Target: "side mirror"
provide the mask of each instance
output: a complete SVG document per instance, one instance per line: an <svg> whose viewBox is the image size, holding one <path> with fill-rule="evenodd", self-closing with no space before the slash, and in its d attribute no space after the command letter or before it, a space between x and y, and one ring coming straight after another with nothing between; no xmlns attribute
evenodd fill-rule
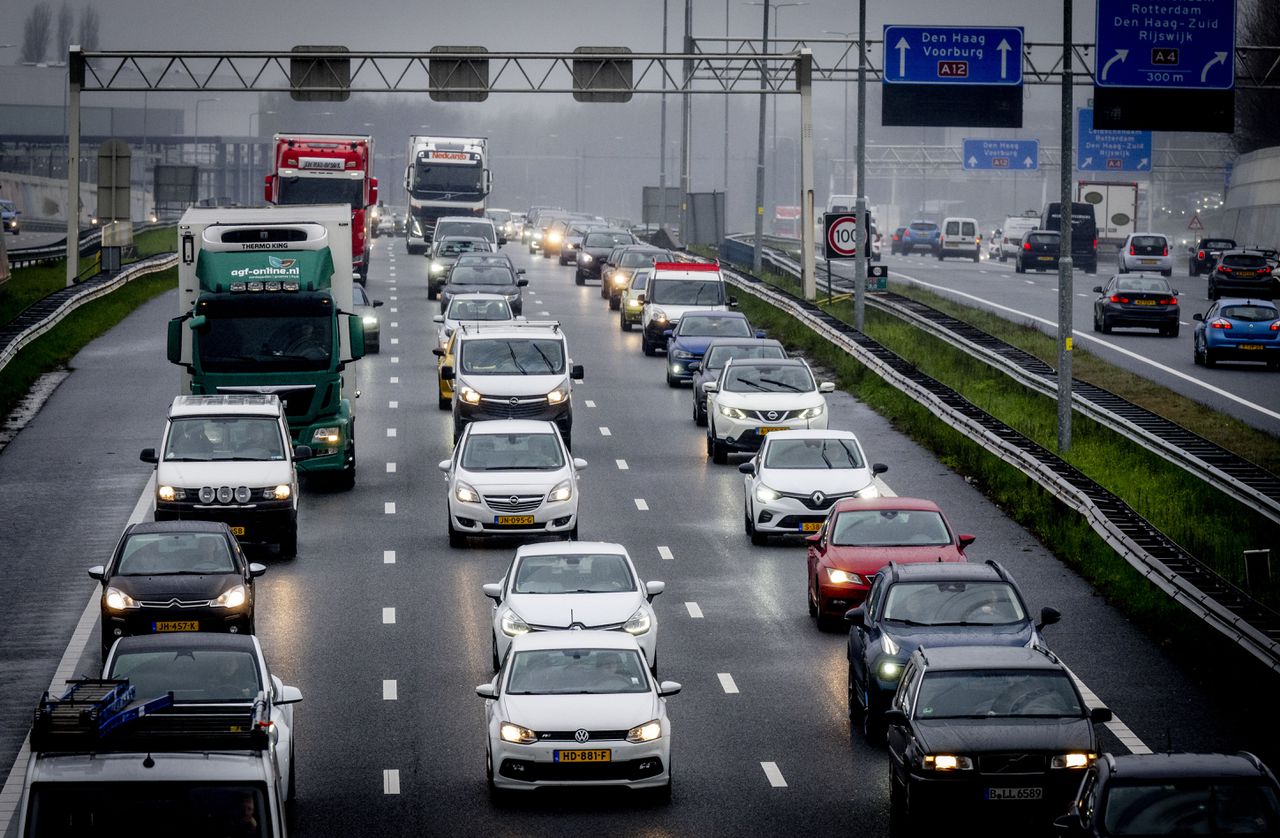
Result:
<svg viewBox="0 0 1280 838"><path fill-rule="evenodd" d="M445 349L438 347L432 349L432 354L438 357L445 357L446 353Z"/></svg>
<svg viewBox="0 0 1280 838"><path fill-rule="evenodd" d="M958 542L961 549L965 549L966 548L976 541L976 536L971 534L962 534L958 536Z"/></svg>
<svg viewBox="0 0 1280 838"><path fill-rule="evenodd" d="M648 601L652 602L655 597L661 594L665 591L665 582L659 581L651 581L646 583L646 593Z"/></svg>
<svg viewBox="0 0 1280 838"><path fill-rule="evenodd" d="M1103 289L1102 286L1095 286L1091 289L1095 293L1099 293L1099 294L1103 293Z"/></svg>
<svg viewBox="0 0 1280 838"><path fill-rule="evenodd" d="M299 445L293 447L293 458L295 462L311 459L314 455L313 449L308 445Z"/></svg>
<svg viewBox="0 0 1280 838"><path fill-rule="evenodd" d="M573 464L576 471L580 471L584 470L588 467L588 463L585 459L579 458L573 458Z"/></svg>
<svg viewBox="0 0 1280 838"><path fill-rule="evenodd" d="M445 365L440 368L439 376L442 380L451 381L455 379L455 374L453 366L449 365Z"/></svg>
<svg viewBox="0 0 1280 838"><path fill-rule="evenodd" d="M728 306L733 307L738 307L738 299L732 296L728 298Z"/></svg>
<svg viewBox="0 0 1280 838"><path fill-rule="evenodd" d="M571 379L578 381L583 381L585 376L584 367L580 364L574 364L571 368L570 375Z"/></svg>
<svg viewBox="0 0 1280 838"><path fill-rule="evenodd" d="M294 686L284 685L279 692L279 697L273 702L277 705L287 705L299 703L303 700L303 695L300 689Z"/></svg>
<svg viewBox="0 0 1280 838"><path fill-rule="evenodd" d="M526 269L524 268L518 268L516 272L518 277L519 276L526 274Z"/></svg>
<svg viewBox="0 0 1280 838"><path fill-rule="evenodd" d="M167 332L167 359L171 364L182 364L183 334L182 330L183 324L183 318L175 318L168 321Z"/></svg>
<svg viewBox="0 0 1280 838"><path fill-rule="evenodd" d="M1177 289L1172 289L1172 293L1175 297L1180 295L1180 291Z"/></svg>
<svg viewBox="0 0 1280 838"><path fill-rule="evenodd" d="M767 334L765 330L761 329L757 329L755 332L755 337L758 339L762 339L766 338Z"/></svg>
<svg viewBox="0 0 1280 838"><path fill-rule="evenodd" d="M865 627L865 609L860 606L847 610L844 616L846 623L853 626Z"/></svg>
<svg viewBox="0 0 1280 838"><path fill-rule="evenodd" d="M664 681L659 684L658 696L663 697L674 696L682 690L682 684L672 681Z"/></svg>
<svg viewBox="0 0 1280 838"><path fill-rule="evenodd" d="M873 463L871 471L873 475L878 475L886 473L889 470L887 465L880 463Z"/></svg>
<svg viewBox="0 0 1280 838"><path fill-rule="evenodd" d="M701 371L702 367L701 362L697 361L690 361L686 366L686 368L689 372L694 373Z"/></svg>
<svg viewBox="0 0 1280 838"><path fill-rule="evenodd" d="M1193 317L1193 321L1199 322L1203 322L1205 316L1201 313L1194 313L1192 317Z"/></svg>
<svg viewBox="0 0 1280 838"><path fill-rule="evenodd" d="M100 581L105 581L105 568L102 564L88 568L87 573L90 578Z"/></svg>
<svg viewBox="0 0 1280 838"><path fill-rule="evenodd" d="M702 384L702 388L705 393L713 393L718 392L718 382L714 381L709 381Z"/></svg>
<svg viewBox="0 0 1280 838"><path fill-rule="evenodd" d="M528 287L528 280L523 278L519 278L516 282L517 287Z"/></svg>
<svg viewBox="0 0 1280 838"><path fill-rule="evenodd" d="M821 382L818 389L820 393L830 393L835 391L835 384L832 382Z"/></svg>
<svg viewBox="0 0 1280 838"><path fill-rule="evenodd" d="M1037 631L1041 630L1046 626L1059 623L1061 619L1061 613L1055 608L1046 606L1042 608L1040 615L1040 622L1036 627Z"/></svg>
<svg viewBox="0 0 1280 838"><path fill-rule="evenodd" d="M267 568L265 565L258 563L249 563L249 573L251 578L256 578L262 576L267 572Z"/></svg>
<svg viewBox="0 0 1280 838"><path fill-rule="evenodd" d="M1089 717L1091 722L1097 724L1110 722L1113 717L1112 711L1106 707L1092 707L1089 712Z"/></svg>
<svg viewBox="0 0 1280 838"><path fill-rule="evenodd" d="M443 472L448 472L451 466L452 461L450 459L446 459L438 462L438 469Z"/></svg>
<svg viewBox="0 0 1280 838"><path fill-rule="evenodd" d="M884 712L884 720L888 726L903 726L907 724L907 718L905 713L899 709L891 709Z"/></svg>
<svg viewBox="0 0 1280 838"><path fill-rule="evenodd" d="M754 461L748 461L739 465L738 469L740 473L751 475L755 475L756 470Z"/></svg>
<svg viewBox="0 0 1280 838"><path fill-rule="evenodd" d="M374 299L376 300L372 300L372 306L376 308L384 305L384 301L379 299Z"/></svg>
<svg viewBox="0 0 1280 838"><path fill-rule="evenodd" d="M497 696L496 687L491 683L479 685L475 688L475 691L478 696L488 700L496 700Z"/></svg>
<svg viewBox="0 0 1280 838"><path fill-rule="evenodd" d="M502 587L501 583L488 583L481 586L485 596L492 599L496 602L500 602L502 598Z"/></svg>
<svg viewBox="0 0 1280 838"><path fill-rule="evenodd" d="M644 304L647 302L645 294L641 293L641 294L637 295L636 300L639 304Z"/></svg>
<svg viewBox="0 0 1280 838"><path fill-rule="evenodd" d="M669 339L674 336L674 330L668 329L662 332L663 336Z"/></svg>
<svg viewBox="0 0 1280 838"><path fill-rule="evenodd" d="M139 457L140 461L153 464L158 462L158 456L155 448L146 448L141 450Z"/></svg>
<svg viewBox="0 0 1280 838"><path fill-rule="evenodd" d="M432 317L432 322L436 324L444 324L444 315L436 315Z"/></svg>

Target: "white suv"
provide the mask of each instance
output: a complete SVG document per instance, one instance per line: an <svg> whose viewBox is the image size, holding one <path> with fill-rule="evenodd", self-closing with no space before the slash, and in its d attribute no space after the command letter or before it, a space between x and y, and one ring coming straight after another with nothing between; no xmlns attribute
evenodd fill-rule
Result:
<svg viewBox="0 0 1280 838"><path fill-rule="evenodd" d="M979 227L976 219L965 217L948 217L942 222L937 255L939 260L952 256L969 258L974 262L980 261Z"/></svg>
<svg viewBox="0 0 1280 838"><path fill-rule="evenodd" d="M438 463L448 482L448 531L450 547L465 547L467 536L559 535L576 540L578 529L578 472L587 467L587 461L571 458L554 423L549 421L495 420L467 424L451 458Z"/></svg>
<svg viewBox="0 0 1280 838"><path fill-rule="evenodd" d="M1118 264L1119 274L1134 271L1159 272L1166 277L1172 276L1173 262L1168 239L1162 234L1136 232L1128 235L1118 254Z"/></svg>
<svg viewBox="0 0 1280 838"><path fill-rule="evenodd" d="M652 356L667 345L666 331L673 330L683 314L690 311L724 311L737 304L736 299L729 296L717 263L690 263L658 262L653 265L646 289L641 299L643 306L641 317L642 337L642 349L645 355Z"/></svg>
<svg viewBox="0 0 1280 838"><path fill-rule="evenodd" d="M718 464L726 463L729 452L753 452L759 449L765 438L770 432L797 429L826 429L828 420L825 394L835 390L834 384L829 382L817 383L807 363L799 359L774 359L732 358L726 365L718 381L706 382L701 386L708 395L707 454Z"/></svg>

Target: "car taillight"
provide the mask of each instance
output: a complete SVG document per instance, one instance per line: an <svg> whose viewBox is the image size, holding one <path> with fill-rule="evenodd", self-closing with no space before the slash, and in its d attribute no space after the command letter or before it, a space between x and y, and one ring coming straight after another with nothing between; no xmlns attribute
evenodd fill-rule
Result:
<svg viewBox="0 0 1280 838"><path fill-rule="evenodd" d="M1007 236L1003 238L1002 244L1009 244L1010 242Z"/></svg>
<svg viewBox="0 0 1280 838"><path fill-rule="evenodd" d="M1177 303L1176 298L1162 298L1158 301L1160 305L1173 305Z"/></svg>
<svg viewBox="0 0 1280 838"><path fill-rule="evenodd" d="M1128 303L1130 302L1129 298L1118 295L1113 295L1109 297L1109 301L1115 303Z"/></svg>
<svg viewBox="0 0 1280 838"><path fill-rule="evenodd" d="M1272 266L1265 266L1257 270L1259 275L1266 275L1272 272Z"/></svg>
<svg viewBox="0 0 1280 838"><path fill-rule="evenodd" d="M1219 272L1226 273L1232 273L1232 268L1226 265L1219 265L1217 269Z"/></svg>
<svg viewBox="0 0 1280 838"><path fill-rule="evenodd" d="M1023 246L1023 250L1027 251L1031 251L1031 246L1029 242L1024 242Z"/></svg>
<svg viewBox="0 0 1280 838"><path fill-rule="evenodd" d="M1092 240L1092 247L1096 252L1097 246L1097 239L1095 236Z"/></svg>
<svg viewBox="0 0 1280 838"><path fill-rule="evenodd" d="M1164 256L1168 256L1168 248L1167 244L1166 244L1163 249L1162 255Z"/></svg>
<svg viewBox="0 0 1280 838"><path fill-rule="evenodd" d="M1210 327L1216 329L1231 329L1232 327L1229 321L1222 319L1216 319L1210 322Z"/></svg>
<svg viewBox="0 0 1280 838"><path fill-rule="evenodd" d="M1204 261L1206 258L1206 254L1204 250L1199 250L1197 254L1197 259L1200 261Z"/></svg>
<svg viewBox="0 0 1280 838"><path fill-rule="evenodd" d="M1270 327L1270 331L1280 331L1280 320L1279 320L1272 323Z"/></svg>
<svg viewBox="0 0 1280 838"><path fill-rule="evenodd" d="M1136 253L1135 246L1131 245L1129 251L1129 255L1136 255Z"/></svg>

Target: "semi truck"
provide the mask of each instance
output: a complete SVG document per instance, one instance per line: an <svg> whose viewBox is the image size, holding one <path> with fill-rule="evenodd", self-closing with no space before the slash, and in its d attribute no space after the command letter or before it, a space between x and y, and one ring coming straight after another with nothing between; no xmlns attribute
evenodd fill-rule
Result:
<svg viewBox="0 0 1280 838"><path fill-rule="evenodd" d="M1139 184L1132 182L1079 181L1077 200L1094 206L1099 244L1109 249L1119 248L1136 229Z"/></svg>
<svg viewBox="0 0 1280 838"><path fill-rule="evenodd" d="M264 177L264 197L269 204L284 205L346 204L351 206L352 270L362 285L367 279L372 239L373 209L378 203L378 180L372 176L373 138L368 135L291 134L274 135L273 172Z"/></svg>
<svg viewBox="0 0 1280 838"><path fill-rule="evenodd" d="M348 490L355 482L355 370L350 365L365 353L362 317L353 312L353 278L351 268L351 210L346 204L251 208L191 208L179 223L179 314L168 323L168 359L183 368L183 395L276 394L284 404L293 444L312 448L312 457L298 463L298 472Z"/></svg>
<svg viewBox="0 0 1280 838"><path fill-rule="evenodd" d="M436 219L447 216L484 215L491 182L486 138L445 137L441 136L412 136L409 140L405 173L405 187L408 197L406 244L409 253L424 253L433 240Z"/></svg>

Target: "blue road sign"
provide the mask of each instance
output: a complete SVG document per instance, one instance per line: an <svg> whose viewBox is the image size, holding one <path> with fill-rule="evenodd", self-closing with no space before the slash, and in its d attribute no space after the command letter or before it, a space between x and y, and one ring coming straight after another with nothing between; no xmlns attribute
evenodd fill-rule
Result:
<svg viewBox="0 0 1280 838"><path fill-rule="evenodd" d="M958 27L886 25L884 29L884 83L924 84L1022 85L1023 30L1017 27Z"/></svg>
<svg viewBox="0 0 1280 838"><path fill-rule="evenodd" d="M1231 89L1234 85L1234 51L1236 24L1236 0L1184 0L1180 2L1135 2L1131 0L1097 0L1096 85L1104 87L1142 87L1198 89Z"/></svg>
<svg viewBox="0 0 1280 838"><path fill-rule="evenodd" d="M1077 169L1081 171L1151 171L1152 149L1152 133L1148 131L1114 130L1093 130L1093 108L1080 108L1078 112Z"/></svg>
<svg viewBox="0 0 1280 838"><path fill-rule="evenodd" d="M993 170L1036 171L1039 166L1039 141L1034 139L1000 139L966 138L963 141L962 161L964 170Z"/></svg>

